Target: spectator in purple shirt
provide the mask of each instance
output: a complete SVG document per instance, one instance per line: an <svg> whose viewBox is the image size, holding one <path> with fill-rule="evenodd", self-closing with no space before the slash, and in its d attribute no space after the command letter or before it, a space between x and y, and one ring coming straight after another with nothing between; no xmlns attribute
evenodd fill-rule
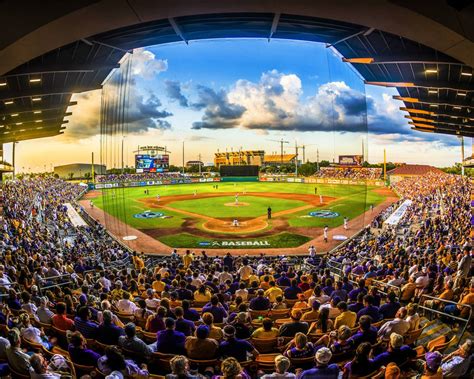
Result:
<svg viewBox="0 0 474 379"><path fill-rule="evenodd" d="M282 272L280 278L277 279L277 282L278 286L283 287L289 287L291 284L291 282L289 278L287 277L286 272Z"/></svg>
<svg viewBox="0 0 474 379"><path fill-rule="evenodd" d="M354 346L356 346L363 342L367 342L374 345L377 341L377 334L378 332L376 328L371 325L371 318L368 316L362 316L359 320L359 330L353 335L348 339L353 342Z"/></svg>
<svg viewBox="0 0 474 379"><path fill-rule="evenodd" d="M203 314L207 312L211 313L214 317L214 322L217 323L222 323L224 319L228 316L227 312L224 307L220 304L219 299L215 294L211 298L211 303L210 305L206 305L202 310L202 314Z"/></svg>
<svg viewBox="0 0 474 379"><path fill-rule="evenodd" d="M381 316L379 312L379 308L374 305L374 300L372 295L365 295L364 298L364 308L361 309L357 314L357 316L358 320L361 316L366 315L370 316L374 322L381 320Z"/></svg>
<svg viewBox="0 0 474 379"><path fill-rule="evenodd" d="M349 282L349 278L346 276L345 275L342 279L343 284L342 287L348 294L353 290L353 285Z"/></svg>
<svg viewBox="0 0 474 379"><path fill-rule="evenodd" d="M416 351L406 345L402 345L404 340L402 336L396 333L391 333L388 350L376 356L373 361L375 367L386 366L388 363L393 362L399 366L416 357L417 355Z"/></svg>
<svg viewBox="0 0 474 379"><path fill-rule="evenodd" d="M365 295L363 293L359 293L357 297L357 301L348 305L348 310L353 311L351 312L357 313L362 309L364 308L363 299Z"/></svg>
<svg viewBox="0 0 474 379"><path fill-rule="evenodd" d="M113 313L109 310L105 310L103 313L103 320L102 324L98 327L95 338L101 343L108 345L117 345L120 336L124 335L124 330L113 323Z"/></svg>
<svg viewBox="0 0 474 379"><path fill-rule="evenodd" d="M331 296L331 300L332 299L336 297L339 297L341 301L342 301L346 302L348 297L347 292L347 291L343 289L343 283L340 281L339 280L336 284L336 288L335 289L330 296Z"/></svg>
<svg viewBox="0 0 474 379"><path fill-rule="evenodd" d="M183 300L182 305L183 310L184 314L184 318L187 320L193 321L194 322L199 320L200 318L200 316L198 312L190 307L191 305L189 301L187 300Z"/></svg>
<svg viewBox="0 0 474 379"><path fill-rule="evenodd" d="M348 296L351 301L355 301L360 293L362 293L365 295L367 292L367 290L365 286L365 281L364 279L360 279L358 283L358 287L349 292Z"/></svg>
<svg viewBox="0 0 474 379"><path fill-rule="evenodd" d="M264 296L264 290L260 288L257 292L257 296L250 301L250 309L252 310L259 311L268 310L270 307L270 302L268 298Z"/></svg>
<svg viewBox="0 0 474 379"><path fill-rule="evenodd" d="M339 366L336 364L329 364L332 357L331 351L327 347L323 347L317 351L315 355L316 361L316 367L309 370L303 371L299 377L299 379L337 379L339 376Z"/></svg>
<svg viewBox="0 0 474 379"><path fill-rule="evenodd" d="M394 318L398 310L401 306L401 305L397 300L396 294L392 291L390 291L387 295L387 302L380 307L379 311L382 316L383 319L390 319Z"/></svg>
<svg viewBox="0 0 474 379"><path fill-rule="evenodd" d="M86 339L90 339L95 338L97 332L98 326L97 324L89 320L91 316L90 310L88 306L83 306L78 309L77 315L74 319L74 323L75 329L81 333Z"/></svg>
<svg viewBox="0 0 474 379"><path fill-rule="evenodd" d="M166 318L165 323L166 329L159 332L157 334L156 351L161 353L170 354L185 354L185 350L184 346L186 337L183 333L175 330L175 320L171 318Z"/></svg>
<svg viewBox="0 0 474 379"><path fill-rule="evenodd" d="M87 366L96 366L97 362L101 355L92 350L87 348L85 339L82 334L78 330L69 337L70 344L68 348L68 351L71 358L72 362L82 365Z"/></svg>
<svg viewBox="0 0 474 379"><path fill-rule="evenodd" d="M190 336L194 334L195 329L195 325L194 322L184 319L184 311L182 307L176 307L175 310L176 321L175 322L175 330L182 333L186 336Z"/></svg>
<svg viewBox="0 0 474 379"><path fill-rule="evenodd" d="M290 287L286 288L284 292L284 296L286 299L290 299L293 300L297 299L298 294L303 292L302 291L301 288L298 287L297 282L294 278L291 282L291 283Z"/></svg>

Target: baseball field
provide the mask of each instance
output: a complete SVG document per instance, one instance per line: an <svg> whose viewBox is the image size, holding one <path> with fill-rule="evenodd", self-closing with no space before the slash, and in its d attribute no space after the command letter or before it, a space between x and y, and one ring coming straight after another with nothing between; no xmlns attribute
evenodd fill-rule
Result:
<svg viewBox="0 0 474 379"><path fill-rule="evenodd" d="M347 234L351 234L364 225L364 217L394 194L386 188L354 185L307 184L297 183L240 182L232 183L226 182L214 183L204 183L109 189L93 191L87 195L87 199L93 201L93 207L102 209L105 213L107 222L117 222L138 230L172 248L251 248L255 249L270 248L295 248L322 236L324 227L328 226L329 230L342 230ZM342 228L344 217L348 219L348 230ZM271 218L268 217L268 208L271 208ZM344 240L344 235L337 237Z"/></svg>

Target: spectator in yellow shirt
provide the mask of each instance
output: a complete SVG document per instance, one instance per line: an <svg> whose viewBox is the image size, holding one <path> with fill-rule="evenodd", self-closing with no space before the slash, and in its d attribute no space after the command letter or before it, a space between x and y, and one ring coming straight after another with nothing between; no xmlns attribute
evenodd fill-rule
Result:
<svg viewBox="0 0 474 379"><path fill-rule="evenodd" d="M152 286L153 290L155 290L155 292L160 293L165 290L165 283L161 281L161 274L157 274L155 278L155 281L153 281Z"/></svg>
<svg viewBox="0 0 474 379"><path fill-rule="evenodd" d="M183 255L183 263L185 268L188 268L190 266L194 259L194 257L190 250L187 250L185 253L184 257Z"/></svg>
<svg viewBox="0 0 474 379"><path fill-rule="evenodd" d="M350 328L354 328L356 323L357 315L356 313L348 310L348 306L346 302L338 302L337 307L341 312L335 319L334 329L339 329L339 327L344 325L349 327Z"/></svg>
<svg viewBox="0 0 474 379"><path fill-rule="evenodd" d="M262 326L255 330L252 334L252 338L256 338L267 339L277 338L279 335L279 331L278 329L273 327L273 321L269 318L265 318L262 322Z"/></svg>
<svg viewBox="0 0 474 379"><path fill-rule="evenodd" d="M265 296L269 298L270 302L272 303L276 302L276 298L283 295L283 291L278 287L277 287L275 282L274 281L270 281L269 286L270 286L265 292Z"/></svg>

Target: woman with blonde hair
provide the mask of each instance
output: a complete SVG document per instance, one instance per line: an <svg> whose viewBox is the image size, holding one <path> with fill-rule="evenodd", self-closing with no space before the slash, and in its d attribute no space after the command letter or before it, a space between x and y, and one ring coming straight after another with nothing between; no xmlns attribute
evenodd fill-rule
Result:
<svg viewBox="0 0 474 379"><path fill-rule="evenodd" d="M214 379L250 379L250 377L242 368L238 361L234 357L230 357L221 362L221 367L222 375L217 375L212 378Z"/></svg>
<svg viewBox="0 0 474 379"><path fill-rule="evenodd" d="M224 335L222 330L223 329L214 325L214 317L212 313L207 312L202 315L202 320L205 325L208 326L209 330L209 338L215 339L216 341L220 341L223 339Z"/></svg>

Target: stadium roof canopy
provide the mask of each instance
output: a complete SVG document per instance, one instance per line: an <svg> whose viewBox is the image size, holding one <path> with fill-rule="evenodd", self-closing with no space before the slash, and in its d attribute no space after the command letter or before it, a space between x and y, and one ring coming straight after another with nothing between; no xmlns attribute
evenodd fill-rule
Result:
<svg viewBox="0 0 474 379"><path fill-rule="evenodd" d="M306 40L325 43L339 51L345 61L352 63L367 83L397 88L401 107L413 129L421 131L474 137L474 83L473 78L474 56L474 6L467 0L433 0L429 1L377 0L357 1L327 0L245 0L233 1L211 0L200 1L186 0L163 1L133 0L19 1L7 0L0 3L0 22L3 30L0 39L0 143L58 135L63 131L72 94L100 88L103 81L125 53L135 48L172 42L214 38L254 38Z"/></svg>

